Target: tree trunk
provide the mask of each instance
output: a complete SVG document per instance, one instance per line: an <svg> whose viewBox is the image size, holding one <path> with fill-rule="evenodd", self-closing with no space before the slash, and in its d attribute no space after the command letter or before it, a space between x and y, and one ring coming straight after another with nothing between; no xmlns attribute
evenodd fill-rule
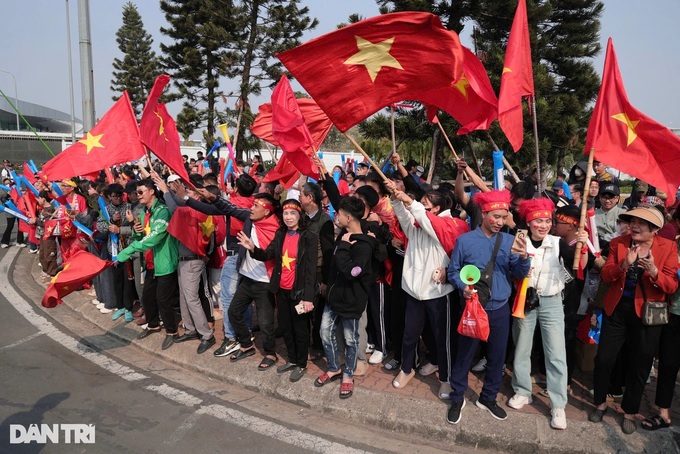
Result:
<svg viewBox="0 0 680 454"><path fill-rule="evenodd" d="M244 110L250 110L249 101L251 71L256 38L258 33L258 20L260 0L253 0L251 5L248 44L244 54L243 71L240 87L240 94L236 106L241 112ZM237 160L241 160L243 153L242 148L235 150ZM239 136L242 135L241 124L235 134ZM237 137L234 141L238 144L239 141Z"/></svg>

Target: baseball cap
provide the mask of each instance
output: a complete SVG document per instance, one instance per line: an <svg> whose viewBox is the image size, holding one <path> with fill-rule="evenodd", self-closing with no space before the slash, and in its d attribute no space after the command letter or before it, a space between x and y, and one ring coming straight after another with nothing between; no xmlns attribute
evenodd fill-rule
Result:
<svg viewBox="0 0 680 454"><path fill-rule="evenodd" d="M168 177L166 181L168 182L166 183L171 183L175 181L181 180L181 178L179 175L173 174L169 176Z"/></svg>
<svg viewBox="0 0 680 454"><path fill-rule="evenodd" d="M561 181L560 180L556 180L552 185L552 190L557 191L561 189L563 189L563 185Z"/></svg>
<svg viewBox="0 0 680 454"><path fill-rule="evenodd" d="M634 191L637 192L647 192L649 188L649 184L641 180L639 180L635 182L634 187Z"/></svg>
<svg viewBox="0 0 680 454"><path fill-rule="evenodd" d="M422 166L418 165L416 168L416 171L422 174L423 172L424 174L424 168Z"/></svg>
<svg viewBox="0 0 680 454"><path fill-rule="evenodd" d="M357 164L357 167L362 167L369 168L369 165L368 164L364 162L361 162Z"/></svg>
<svg viewBox="0 0 680 454"><path fill-rule="evenodd" d="M605 194L611 194L616 196L620 196L620 191L618 186L614 184L608 183L601 188L599 193L600 195Z"/></svg>

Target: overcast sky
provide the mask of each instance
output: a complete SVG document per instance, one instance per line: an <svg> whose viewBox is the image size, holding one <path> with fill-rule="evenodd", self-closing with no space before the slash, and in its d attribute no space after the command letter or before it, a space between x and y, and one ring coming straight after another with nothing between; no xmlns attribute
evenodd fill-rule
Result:
<svg viewBox="0 0 680 454"><path fill-rule="evenodd" d="M601 41L603 52L593 63L601 75L607 38L613 38L623 79L630 101L640 110L670 128L680 128L680 91L677 86L680 75L680 29L677 24L680 13L680 0L606 0L602 18ZM0 35L3 50L0 54L0 87L9 97L14 98L14 81L7 71L16 76L18 99L39 104L65 112L70 112L67 56L66 7L68 2L70 12L76 117L81 118L80 68L77 0L23 0L3 2ZM127 0L90 0L92 49L94 65L95 97L96 116L101 117L112 105L110 85L113 59L121 56L115 40L115 32L122 26L122 9ZM373 0L304 0L303 4L309 6L311 15L319 19L320 25L304 39L309 39L334 30L339 22L345 22L349 14L358 13L366 17L377 15L379 10ZM158 43L166 38L160 34L159 28L167 25L156 0L138 0L132 2L137 5L146 29L154 38L154 48L158 53ZM250 99L254 108L269 100L270 92L265 92L262 97ZM168 106L171 113L175 115L181 107L179 101ZM470 27L466 27L461 36L464 43L469 42ZM234 87L224 87L227 92Z"/></svg>

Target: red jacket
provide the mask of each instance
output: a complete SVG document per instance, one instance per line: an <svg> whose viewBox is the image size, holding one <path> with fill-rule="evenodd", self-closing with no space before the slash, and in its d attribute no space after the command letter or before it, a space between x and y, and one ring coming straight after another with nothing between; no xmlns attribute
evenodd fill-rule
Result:
<svg viewBox="0 0 680 454"><path fill-rule="evenodd" d="M642 277L636 289L634 301L637 314L640 318L644 299L642 295L641 285L644 285L646 296L649 301L668 301L668 297L678 289L678 250L675 242L662 238L656 235L652 244L651 253L654 258L654 263L658 270L657 280L652 280L648 273L644 272ZM625 272L621 270L621 265L631 244L631 235L626 235L613 239L610 244L610 253L601 274L602 281L611 285L604 298L604 310L607 315L611 315L621 298L625 284Z"/></svg>

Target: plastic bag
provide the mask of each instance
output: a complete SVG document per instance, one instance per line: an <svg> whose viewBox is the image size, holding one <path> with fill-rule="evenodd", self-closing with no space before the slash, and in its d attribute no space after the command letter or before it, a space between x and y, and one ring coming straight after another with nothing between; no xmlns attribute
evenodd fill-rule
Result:
<svg viewBox="0 0 680 454"><path fill-rule="evenodd" d="M458 327L458 333L465 336L482 340L487 341L490 331L488 316L486 312L480 303L476 292L474 292L471 297L467 299L464 311Z"/></svg>

